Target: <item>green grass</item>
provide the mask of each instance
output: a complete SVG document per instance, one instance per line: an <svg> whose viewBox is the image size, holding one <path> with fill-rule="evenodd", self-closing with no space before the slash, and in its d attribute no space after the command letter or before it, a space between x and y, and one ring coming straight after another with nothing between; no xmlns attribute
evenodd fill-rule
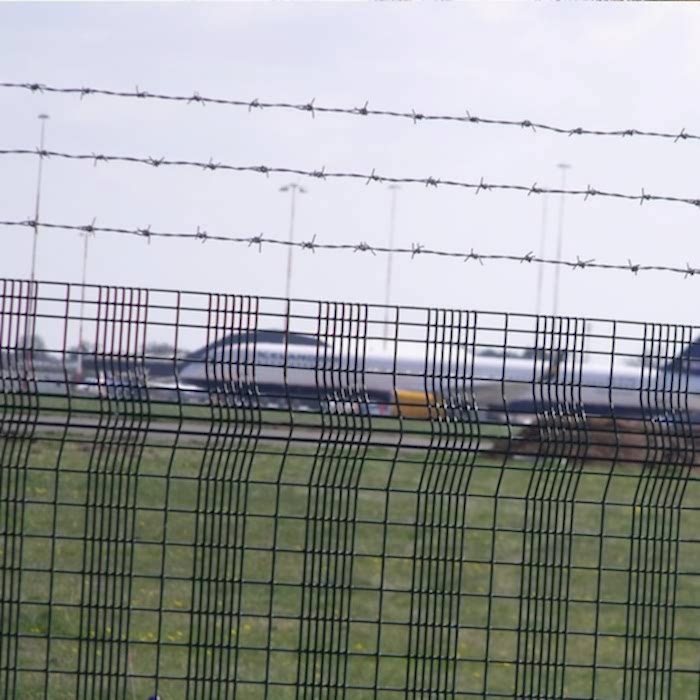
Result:
<svg viewBox="0 0 700 700"><path fill-rule="evenodd" d="M36 440L0 440L0 534L0 549L5 605L0 610L0 692L16 698L147 698L157 690L162 700L190 697L293 698L301 680L305 698L336 698L328 685L343 684L346 698L404 698L410 686L420 698L455 684L456 697L520 697L548 693L551 698L698 697L700 676L700 483L692 474L682 499L673 489L689 475L683 467L653 473L640 467L497 460L493 455L416 450L406 453L323 441L316 450L229 438L156 445L63 442L44 432ZM659 605L673 594L675 586L675 629ZM659 670L658 674L625 670L633 661ZM664 659L654 637L668 636ZM225 676L227 685L206 682Z"/></svg>

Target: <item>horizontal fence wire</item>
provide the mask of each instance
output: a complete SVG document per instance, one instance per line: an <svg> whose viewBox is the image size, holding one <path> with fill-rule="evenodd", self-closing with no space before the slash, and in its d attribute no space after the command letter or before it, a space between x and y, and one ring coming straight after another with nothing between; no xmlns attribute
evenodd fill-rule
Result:
<svg viewBox="0 0 700 700"><path fill-rule="evenodd" d="M700 328L677 325L262 297L0 279L0 697L5 698L511 698L692 698L700 695L700 480L697 472L700 416Z"/></svg>
<svg viewBox="0 0 700 700"><path fill-rule="evenodd" d="M700 208L700 198L648 193L643 187L639 194L628 193L598 189L588 185L585 189L573 188L541 187L536 182L531 185L512 183L485 182L482 176L478 182L432 177L407 177L379 175L374 167L370 173L349 171L327 171L324 167L314 170L292 167L233 164L215 161L212 157L209 161L94 153L72 153L43 149L11 149L0 149L0 157L21 156L92 162L96 167L98 163L113 163L145 165L156 168L176 167L201 169L205 171L220 171L242 173L255 173L267 176L277 174L293 175L320 180L350 180L361 181L368 185L375 182L380 183L419 185L433 188L444 187L470 190L477 194L483 191L519 192L528 195L555 194L574 197L581 197L585 200L596 197L642 203L650 201L689 205Z"/></svg>
<svg viewBox="0 0 700 700"><path fill-rule="evenodd" d="M411 121L415 124L422 122L436 122L518 128L552 133L569 136L630 137L636 136L674 141L700 140L700 135L687 132L684 127L674 132L633 128L617 129L606 129L575 127L564 127L526 119L511 119L480 117L467 110L464 114L433 114L422 111L402 111L394 109L377 109L369 107L369 102L365 102L362 107L321 106L315 103L315 99L305 102L268 101L218 98L205 96L196 91L189 95L176 95L142 90L137 87L132 91L103 89L92 87L59 87L33 82L0 82L0 88L27 90L34 93L76 95L82 98L96 96L191 104L227 106L247 109L251 112L257 110L279 110L309 113L313 118L317 114L329 114L351 116L393 118Z"/></svg>
<svg viewBox="0 0 700 700"><path fill-rule="evenodd" d="M90 224L77 225L27 219L23 220L0 220L0 226L35 229L42 228L90 235L103 234L137 237L150 242L154 238L196 241L203 243L210 241L256 246L259 251L268 246L295 248L310 252L323 251L342 251L355 253L386 254L395 254L414 259L421 256L458 259L465 262L474 261L482 264L486 262L512 262L564 267L571 269L590 269L631 272L636 275L640 272L663 272L680 274L687 278L700 273L700 268L686 262L685 266L635 263L629 258L626 265L595 260L591 258L585 259L578 255L573 259L557 259L541 257L530 251L524 254L504 254L477 252L473 247L468 251L450 251L431 248L421 243L412 243L410 247L371 245L365 240L354 242L324 242L316 235L306 240L292 240L272 237L261 234L250 236L231 236L210 232L199 226L194 232L174 231L160 231L149 226L133 228L102 226L95 223L96 219Z"/></svg>

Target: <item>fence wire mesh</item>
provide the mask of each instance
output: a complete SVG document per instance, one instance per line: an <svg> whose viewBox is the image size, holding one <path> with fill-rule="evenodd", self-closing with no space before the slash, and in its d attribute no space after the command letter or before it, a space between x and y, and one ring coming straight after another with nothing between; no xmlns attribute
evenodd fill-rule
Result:
<svg viewBox="0 0 700 700"><path fill-rule="evenodd" d="M692 326L311 301L3 279L0 285L0 696L6 698L533 698L700 698L700 485L695 468L700 412L700 355Z"/></svg>

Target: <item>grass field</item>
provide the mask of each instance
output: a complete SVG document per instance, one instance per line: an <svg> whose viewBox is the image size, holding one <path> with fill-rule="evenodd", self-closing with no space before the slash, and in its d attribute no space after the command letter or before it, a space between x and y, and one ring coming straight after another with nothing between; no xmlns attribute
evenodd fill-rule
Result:
<svg viewBox="0 0 700 700"><path fill-rule="evenodd" d="M80 442L42 431L34 440L0 439L0 555L2 592L0 654L0 698L114 698L175 700L181 698L371 698L436 697L697 698L700 691L700 481L682 466L654 472L636 466L500 459L467 451L377 449L325 431L314 448L255 441L251 425L221 426L206 439L143 445L144 436L122 426L98 430L95 440Z"/></svg>

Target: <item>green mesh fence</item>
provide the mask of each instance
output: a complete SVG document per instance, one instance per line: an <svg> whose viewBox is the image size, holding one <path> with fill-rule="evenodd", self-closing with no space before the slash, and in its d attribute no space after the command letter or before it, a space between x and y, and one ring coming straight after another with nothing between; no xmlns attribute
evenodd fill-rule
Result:
<svg viewBox="0 0 700 700"><path fill-rule="evenodd" d="M438 309L406 308L4 280L0 287L0 697L7 698L454 698L700 698L700 504L695 423L700 421L700 361L691 327Z"/></svg>

